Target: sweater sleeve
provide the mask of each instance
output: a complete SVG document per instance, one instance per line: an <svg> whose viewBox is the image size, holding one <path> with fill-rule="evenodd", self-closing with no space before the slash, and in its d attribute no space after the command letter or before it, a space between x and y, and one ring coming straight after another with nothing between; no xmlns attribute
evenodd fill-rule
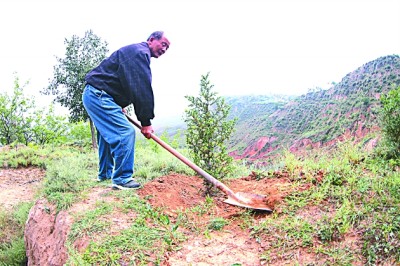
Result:
<svg viewBox="0 0 400 266"><path fill-rule="evenodd" d="M152 124L150 120L154 118L154 98L152 86L152 76L150 66L150 57L148 53L140 52L134 55L134 57L124 61L120 66L121 85L129 90L130 100L133 104L136 115L142 126L148 126Z"/></svg>

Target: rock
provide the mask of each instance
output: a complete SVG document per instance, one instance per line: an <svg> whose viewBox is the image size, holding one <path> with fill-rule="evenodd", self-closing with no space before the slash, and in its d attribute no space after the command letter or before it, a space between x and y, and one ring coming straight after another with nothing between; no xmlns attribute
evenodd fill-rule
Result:
<svg viewBox="0 0 400 266"><path fill-rule="evenodd" d="M33 265L39 265L60 266L65 264L68 258L67 251L65 244L72 221L72 219L66 211L60 211L57 215L55 206L51 205L45 199L39 199L31 209L26 222L24 235L26 252L28 262L28 266Z"/></svg>

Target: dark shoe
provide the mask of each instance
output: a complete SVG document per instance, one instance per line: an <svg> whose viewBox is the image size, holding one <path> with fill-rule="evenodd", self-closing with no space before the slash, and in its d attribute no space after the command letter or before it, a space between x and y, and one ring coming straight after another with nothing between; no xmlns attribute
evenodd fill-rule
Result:
<svg viewBox="0 0 400 266"><path fill-rule="evenodd" d="M133 180L129 181L128 183L121 185L116 184L112 184L112 188L116 190L118 189L122 190L131 189L137 189L141 187L141 185Z"/></svg>

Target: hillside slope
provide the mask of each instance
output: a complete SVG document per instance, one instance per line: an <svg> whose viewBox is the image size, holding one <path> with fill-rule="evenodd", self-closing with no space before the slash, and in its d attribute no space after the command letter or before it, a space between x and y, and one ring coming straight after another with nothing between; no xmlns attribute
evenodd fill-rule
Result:
<svg viewBox="0 0 400 266"><path fill-rule="evenodd" d="M250 160L265 159L273 157L288 148L294 151L332 145L340 138L352 136L357 138L361 138L372 132L379 130L378 114L380 106L380 95L384 94L400 85L400 55L392 55L382 57L367 63L347 75L339 82L327 90L317 90L298 97L278 96L274 97L261 95L242 97L228 97L226 102L232 106L231 115L238 118L235 132L229 145L231 149L231 155L237 158L246 158Z"/></svg>

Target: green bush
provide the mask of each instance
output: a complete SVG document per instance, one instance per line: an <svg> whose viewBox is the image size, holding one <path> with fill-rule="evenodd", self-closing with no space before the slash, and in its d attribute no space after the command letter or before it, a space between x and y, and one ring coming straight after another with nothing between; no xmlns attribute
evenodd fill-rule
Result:
<svg viewBox="0 0 400 266"><path fill-rule="evenodd" d="M400 157L400 86L395 89L389 91L387 95L382 95L381 98L382 109L381 112L381 126L383 131L387 146L389 150L390 157Z"/></svg>
<svg viewBox="0 0 400 266"><path fill-rule="evenodd" d="M185 115L186 115L184 120L187 124L186 141L187 145L193 156L194 162L207 172L219 179L229 175L232 171L232 158L228 154L226 145L233 132L236 120L227 120L230 110L230 106L225 103L224 98L218 97L216 92L213 92L209 79L209 74L201 76L200 93L199 97L189 96L185 97L190 103ZM212 187L208 182L204 182L208 193Z"/></svg>

